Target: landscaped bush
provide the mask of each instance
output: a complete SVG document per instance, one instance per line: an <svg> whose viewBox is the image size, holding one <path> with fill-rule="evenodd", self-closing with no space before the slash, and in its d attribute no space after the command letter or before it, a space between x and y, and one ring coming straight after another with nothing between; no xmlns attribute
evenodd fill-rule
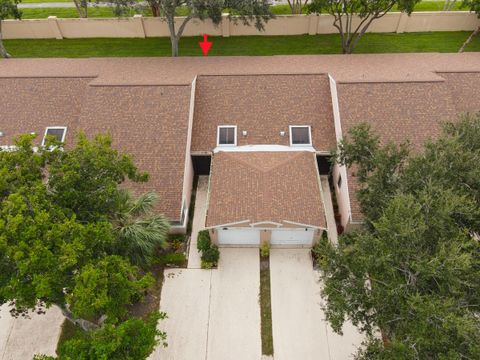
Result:
<svg viewBox="0 0 480 360"><path fill-rule="evenodd" d="M157 329L157 321L165 318L165 313L153 312L146 321L138 318L132 318L124 322L117 325L107 324L103 327L94 331L80 333L73 338L65 342L58 350L58 357L53 357L42 355L37 355L34 360L68 360L72 359L81 360L116 359L130 359L140 360L147 359L157 344L166 345L166 334Z"/></svg>
<svg viewBox="0 0 480 360"><path fill-rule="evenodd" d="M197 245L197 249L200 251L204 251L211 247L211 241L210 236L208 230L203 230L199 232L198 236Z"/></svg>
<svg viewBox="0 0 480 360"><path fill-rule="evenodd" d="M208 230L204 230L199 232L197 242L197 248L200 253L201 251L201 266L205 269L209 269L217 266L219 258L219 251L216 245L212 244L210 236Z"/></svg>
<svg viewBox="0 0 480 360"><path fill-rule="evenodd" d="M269 256L270 248L270 244L267 242L263 242L260 248L260 255L265 258Z"/></svg>
<svg viewBox="0 0 480 360"><path fill-rule="evenodd" d="M160 256L160 263L164 265L177 266L184 266L187 260L185 255L182 253L168 253Z"/></svg>
<svg viewBox="0 0 480 360"><path fill-rule="evenodd" d="M331 245L326 231L323 231L321 238L315 245L312 249L312 253L314 261L315 266L317 267L321 267L327 263L327 259L330 248L331 250Z"/></svg>
<svg viewBox="0 0 480 360"><path fill-rule="evenodd" d="M169 244L171 249L176 252L180 250L181 250L185 243L186 237L186 235L182 234L173 234L169 236L168 241Z"/></svg>

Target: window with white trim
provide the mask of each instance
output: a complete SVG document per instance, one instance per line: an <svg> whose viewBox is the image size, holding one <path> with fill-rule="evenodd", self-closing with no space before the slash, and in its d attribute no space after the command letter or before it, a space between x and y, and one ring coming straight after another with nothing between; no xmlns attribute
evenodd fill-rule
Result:
<svg viewBox="0 0 480 360"><path fill-rule="evenodd" d="M218 126L217 135L217 146L236 146L237 142L237 128L236 126L228 125L221 125L223 126Z"/></svg>
<svg viewBox="0 0 480 360"><path fill-rule="evenodd" d="M311 127L307 125L303 125L301 126L291 126L289 127L290 131L290 145L293 146L310 146L312 145L311 136Z"/></svg>
<svg viewBox="0 0 480 360"><path fill-rule="evenodd" d="M44 137L42 141L42 147L43 145L44 147L47 136L56 138L56 140L60 142L64 142L65 140L66 133L67 129L66 127L62 127L58 126L60 127L47 127L45 131Z"/></svg>

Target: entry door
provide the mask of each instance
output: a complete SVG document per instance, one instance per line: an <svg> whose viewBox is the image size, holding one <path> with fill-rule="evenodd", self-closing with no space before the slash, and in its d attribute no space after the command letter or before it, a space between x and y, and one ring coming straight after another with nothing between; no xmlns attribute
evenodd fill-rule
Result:
<svg viewBox="0 0 480 360"><path fill-rule="evenodd" d="M314 233L314 229L306 228L300 228L298 229L278 229L272 230L271 239L270 243L273 245L279 245L297 247L295 246L303 247L312 246L313 242Z"/></svg>
<svg viewBox="0 0 480 360"><path fill-rule="evenodd" d="M236 245L241 246L259 246L260 242L260 232L258 229L246 228L223 228L218 230L218 241L219 245L228 245L232 246Z"/></svg>

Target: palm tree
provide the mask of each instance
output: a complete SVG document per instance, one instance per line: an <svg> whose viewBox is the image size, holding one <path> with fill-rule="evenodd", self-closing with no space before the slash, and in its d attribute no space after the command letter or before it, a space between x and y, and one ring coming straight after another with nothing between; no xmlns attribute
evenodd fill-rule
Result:
<svg viewBox="0 0 480 360"><path fill-rule="evenodd" d="M158 199L158 194L151 192L145 193L136 198L126 191L120 191L116 199L118 204L117 211L112 220L114 229L118 235L119 249L125 256L129 257L132 263L143 268L147 267L151 264L156 251L159 247L164 248L167 246L167 238L170 227L169 221L162 215L158 215L153 212L154 205Z"/></svg>

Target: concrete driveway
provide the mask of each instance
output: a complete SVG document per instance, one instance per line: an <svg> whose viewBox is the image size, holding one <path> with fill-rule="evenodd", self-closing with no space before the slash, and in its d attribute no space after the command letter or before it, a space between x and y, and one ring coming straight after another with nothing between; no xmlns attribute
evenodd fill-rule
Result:
<svg viewBox="0 0 480 360"><path fill-rule="evenodd" d="M309 249L272 249L270 253L272 313L273 334L275 360L289 360L294 359L311 360L343 360L351 358L362 341L362 337L351 324L346 324L343 330L345 335L341 336L334 334L326 320L324 314L321 309L322 299L320 295L321 283L318 282L319 274L313 270Z"/></svg>
<svg viewBox="0 0 480 360"><path fill-rule="evenodd" d="M157 348L149 359L189 360L193 359L204 360L259 360L261 356L259 293L259 258L258 249L246 249L226 248L221 250L219 266L217 270L184 269L166 270L160 308L168 314L168 319L160 323L159 327L167 332L168 340L168 348Z"/></svg>
<svg viewBox="0 0 480 360"><path fill-rule="evenodd" d="M0 308L0 360L31 360L35 354L55 355L55 352L61 328L64 318L61 312L57 307L53 307L47 310L45 314L30 313L28 318L13 318L10 314L8 305L2 305Z"/></svg>

